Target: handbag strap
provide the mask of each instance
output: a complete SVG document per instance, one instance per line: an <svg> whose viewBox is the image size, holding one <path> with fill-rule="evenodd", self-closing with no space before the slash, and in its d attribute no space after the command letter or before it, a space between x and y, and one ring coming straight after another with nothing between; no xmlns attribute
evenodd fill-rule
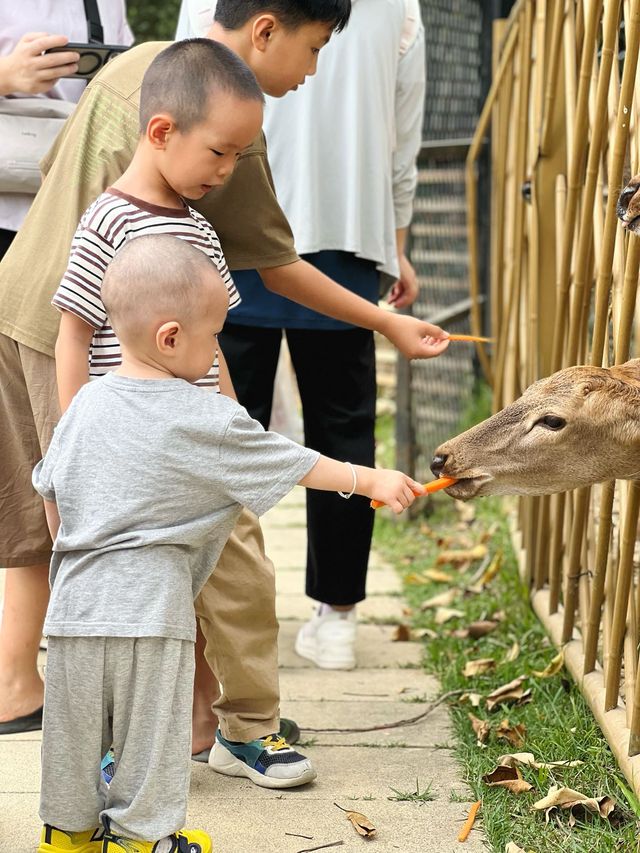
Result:
<svg viewBox="0 0 640 853"><path fill-rule="evenodd" d="M84 5L88 28L88 39L90 43L104 43L104 35L97 0L84 0Z"/></svg>

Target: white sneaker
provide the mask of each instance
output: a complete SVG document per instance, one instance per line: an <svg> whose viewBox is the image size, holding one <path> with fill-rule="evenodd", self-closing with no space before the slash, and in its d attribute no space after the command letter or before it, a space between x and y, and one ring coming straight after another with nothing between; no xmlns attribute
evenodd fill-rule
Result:
<svg viewBox="0 0 640 853"><path fill-rule="evenodd" d="M350 670L356 667L355 646L357 625L355 607L349 611L336 611L322 604L310 621L304 624L297 634L295 645L295 652L302 657L313 661L320 669Z"/></svg>

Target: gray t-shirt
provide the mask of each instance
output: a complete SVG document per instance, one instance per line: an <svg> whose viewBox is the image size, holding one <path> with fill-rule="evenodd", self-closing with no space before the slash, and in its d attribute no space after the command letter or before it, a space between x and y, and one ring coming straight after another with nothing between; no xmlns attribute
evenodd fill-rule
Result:
<svg viewBox="0 0 640 853"><path fill-rule="evenodd" d="M140 380L109 374L82 387L58 425L47 454L34 470L33 485L45 499L57 502L61 521L50 569L52 593L45 625L46 634L68 636L152 636L191 640L195 639L194 599L212 571L244 505L259 516L278 502L316 464L319 454L274 433L267 432L233 400L195 387L180 379Z"/></svg>

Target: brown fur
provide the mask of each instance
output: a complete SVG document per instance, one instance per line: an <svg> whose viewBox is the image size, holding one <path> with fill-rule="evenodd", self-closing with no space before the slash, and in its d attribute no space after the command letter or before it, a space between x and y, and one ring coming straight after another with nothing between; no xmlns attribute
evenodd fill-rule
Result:
<svg viewBox="0 0 640 853"><path fill-rule="evenodd" d="M460 480L446 491L453 497L464 499L487 494L549 494L615 478L634 479L640 476L640 358L612 368L574 367L563 370L530 386L519 399L492 417L439 447L434 458L434 472ZM565 419L567 425L557 430L550 429L539 422L545 415Z"/></svg>

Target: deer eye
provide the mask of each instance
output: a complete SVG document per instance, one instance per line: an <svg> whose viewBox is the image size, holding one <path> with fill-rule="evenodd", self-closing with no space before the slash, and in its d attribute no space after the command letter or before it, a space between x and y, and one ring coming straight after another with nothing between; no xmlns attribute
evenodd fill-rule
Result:
<svg viewBox="0 0 640 853"><path fill-rule="evenodd" d="M553 431L558 431L566 426L566 420L561 417L553 415L547 415L538 420L535 425L540 426Z"/></svg>

